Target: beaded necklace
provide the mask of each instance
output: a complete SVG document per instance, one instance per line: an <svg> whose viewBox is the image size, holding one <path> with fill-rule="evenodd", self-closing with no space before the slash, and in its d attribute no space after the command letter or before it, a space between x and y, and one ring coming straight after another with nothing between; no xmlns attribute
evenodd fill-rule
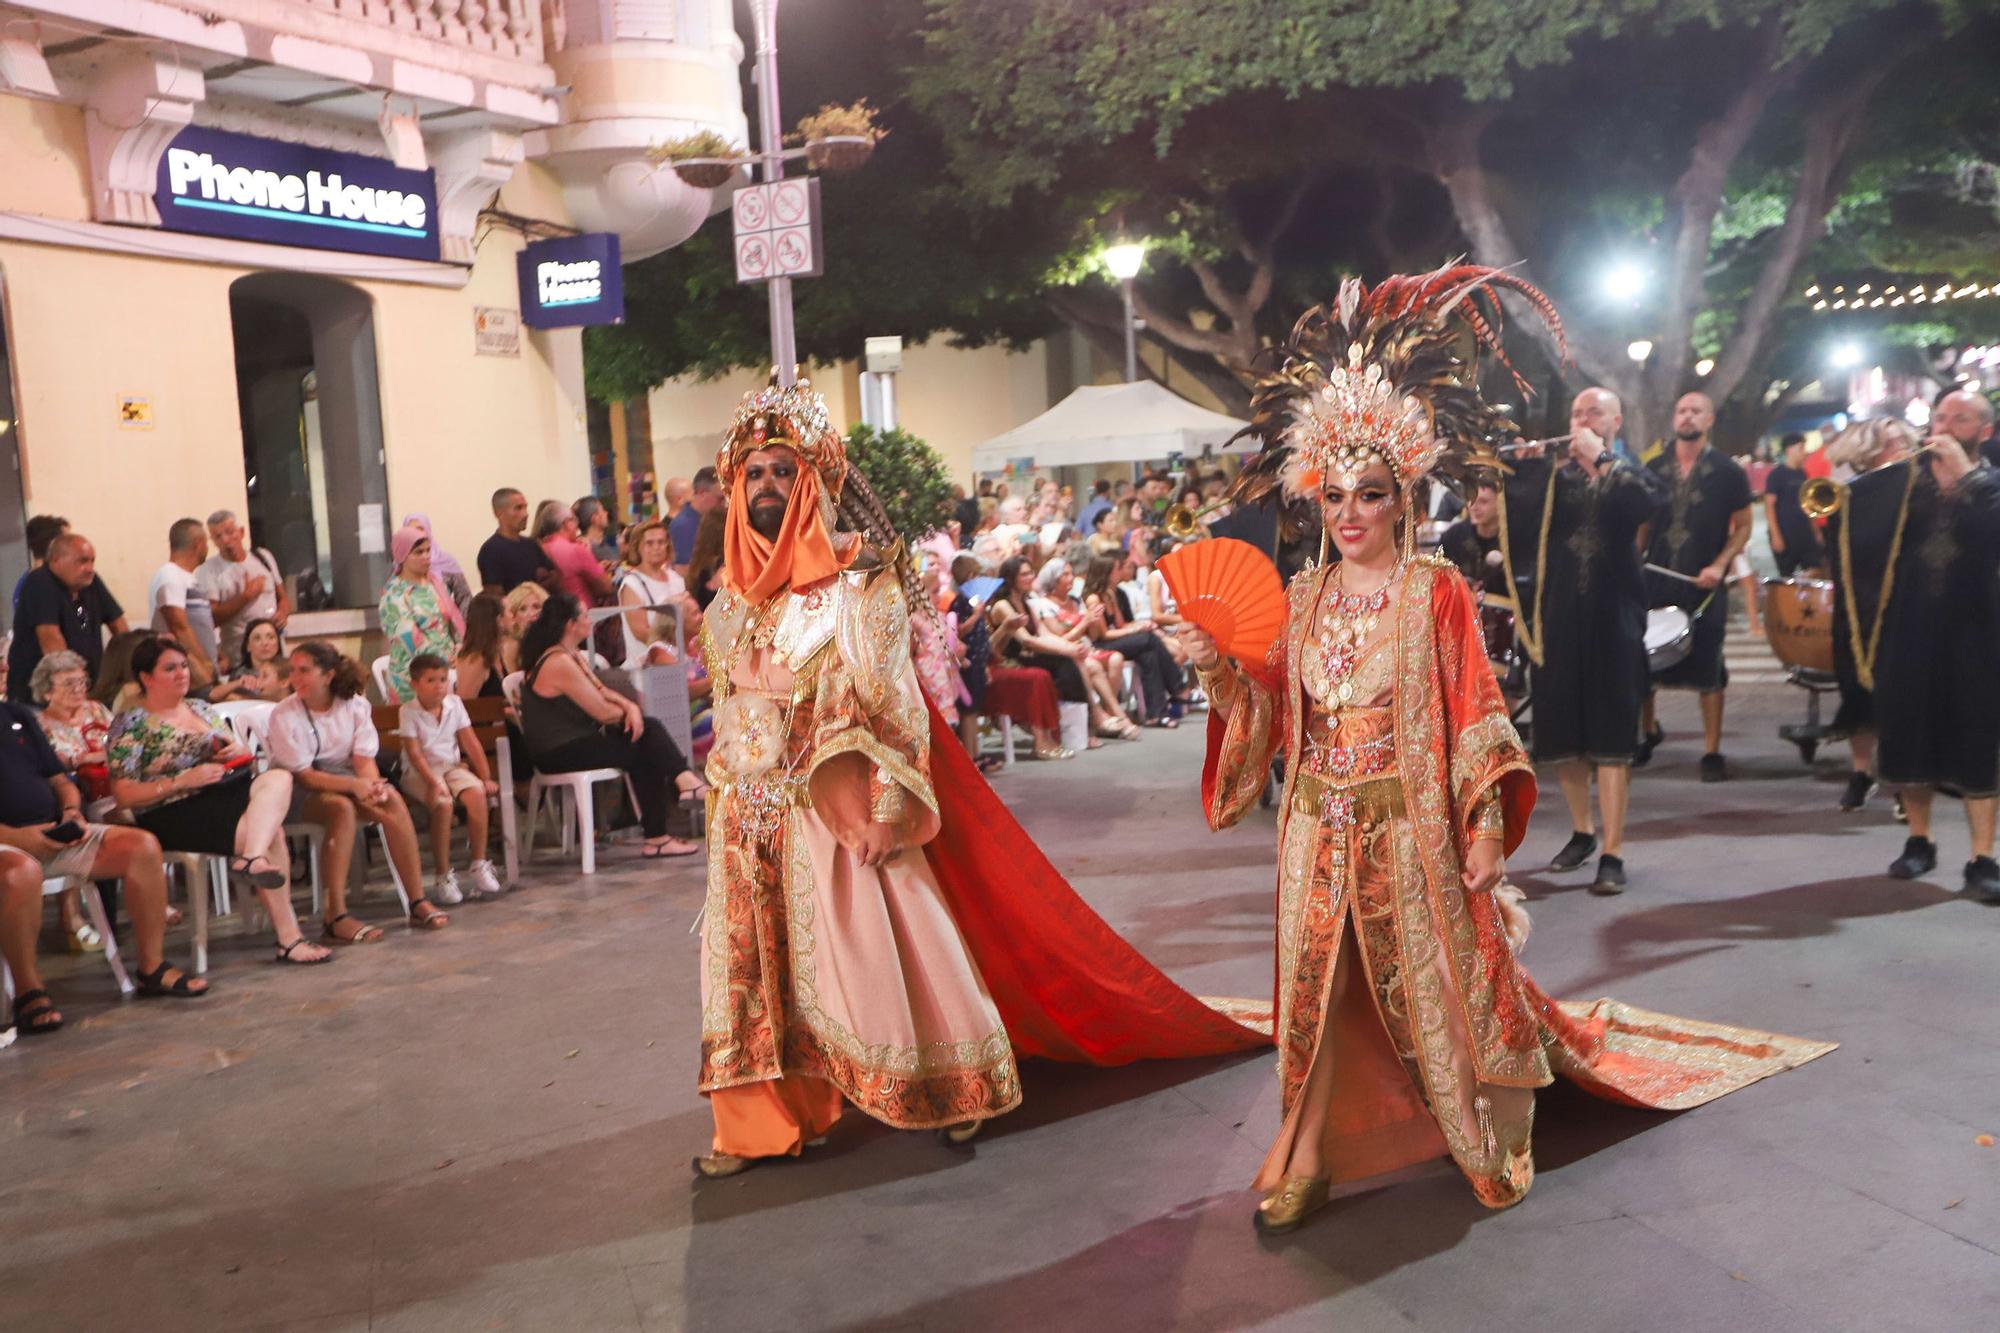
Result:
<svg viewBox="0 0 2000 1333"><path fill-rule="evenodd" d="M1351 679L1363 645L1368 641L1389 602L1389 590L1400 572L1400 561L1382 585L1370 594L1351 594L1344 590L1344 564L1334 570L1332 594L1322 602L1318 644L1331 700L1342 706L1352 702L1353 684Z"/></svg>

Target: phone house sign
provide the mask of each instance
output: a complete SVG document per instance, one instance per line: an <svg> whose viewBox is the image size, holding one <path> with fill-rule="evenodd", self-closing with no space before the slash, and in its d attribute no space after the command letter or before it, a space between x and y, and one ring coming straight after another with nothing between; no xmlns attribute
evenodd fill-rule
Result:
<svg viewBox="0 0 2000 1333"><path fill-rule="evenodd" d="M517 258L523 323L542 329L623 322L624 313L619 237L610 233L592 233L538 241L525 246Z"/></svg>
<svg viewBox="0 0 2000 1333"><path fill-rule="evenodd" d="M433 173L402 169L386 160L191 126L179 133L162 156L154 198L165 229L281 244L416 259L439 258Z"/></svg>

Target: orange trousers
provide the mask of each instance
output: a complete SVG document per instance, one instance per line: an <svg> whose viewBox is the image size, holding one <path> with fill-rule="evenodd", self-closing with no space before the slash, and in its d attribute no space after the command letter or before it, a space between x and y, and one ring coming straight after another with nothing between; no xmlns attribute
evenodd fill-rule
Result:
<svg viewBox="0 0 2000 1333"><path fill-rule="evenodd" d="M715 1124L713 1152L748 1158L799 1155L805 1143L826 1133L842 1114L843 1100L835 1085L820 1079L798 1076L716 1090L708 1095Z"/></svg>

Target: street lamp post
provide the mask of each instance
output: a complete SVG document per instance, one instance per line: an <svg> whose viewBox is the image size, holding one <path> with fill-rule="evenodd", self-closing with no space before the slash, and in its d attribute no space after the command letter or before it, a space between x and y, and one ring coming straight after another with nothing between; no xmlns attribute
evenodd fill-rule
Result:
<svg viewBox="0 0 2000 1333"><path fill-rule="evenodd" d="M1142 244L1126 242L1107 248L1103 256L1107 269L1120 281L1122 289L1125 356L1124 380L1129 384L1138 379L1136 341L1137 324L1134 306L1134 281L1144 261L1145 248Z"/></svg>
<svg viewBox="0 0 2000 1333"><path fill-rule="evenodd" d="M777 17L779 0L754 0L751 6L757 41L759 108L763 177L767 184L784 178L784 159L781 128L777 52ZM790 387L796 380L796 345L791 278L774 274L767 282L772 357L779 387Z"/></svg>

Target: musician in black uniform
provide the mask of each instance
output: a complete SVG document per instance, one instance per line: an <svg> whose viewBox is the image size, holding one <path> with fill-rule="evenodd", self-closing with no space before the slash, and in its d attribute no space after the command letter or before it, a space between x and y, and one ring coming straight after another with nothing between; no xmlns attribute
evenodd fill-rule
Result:
<svg viewBox="0 0 2000 1333"><path fill-rule="evenodd" d="M1652 606L1679 606L1693 617L1692 648L1686 660L1656 677L1655 686L1698 690L1705 745L1699 772L1702 782L1724 781L1728 775L1720 747L1727 674L1723 656L1729 607L1728 575L1735 558L1744 550L1752 529L1753 495L1744 469L1709 443L1715 417L1714 404L1704 393L1685 393L1674 406L1673 440L1650 467L1668 488L1666 504L1655 518L1649 560L1684 577L1648 574ZM1653 698L1648 697L1640 762L1644 762L1664 737L1657 724Z"/></svg>
<svg viewBox="0 0 2000 1333"><path fill-rule="evenodd" d="M1627 885L1621 848L1631 770L1640 741L1639 718L1650 680L1644 645L1648 601L1637 548L1638 533L1664 499L1665 487L1652 473L1621 458L1609 447L1622 425L1622 405L1609 390L1590 387L1576 397L1571 412L1571 437L1562 460L1519 456L1504 493L1504 517L1514 577L1528 581L1519 633L1541 659L1531 670L1533 758L1554 765L1572 819L1573 835L1549 864L1554 872L1578 869L1597 849L1590 798L1592 776L1596 778L1604 842L1591 892L1615 895Z"/></svg>
<svg viewBox="0 0 2000 1333"><path fill-rule="evenodd" d="M1482 477L1474 485L1472 497L1461 517L1447 527L1440 539L1440 551L1457 566L1475 590L1485 597L1511 599L1500 548L1500 516L1497 481Z"/></svg>
<svg viewBox="0 0 2000 1333"><path fill-rule="evenodd" d="M2000 867L1992 855L2000 798L2000 546L2000 471L1981 461L1980 450L1994 435L1994 408L1975 391L1947 395L1935 411L1925 452L1910 463L1882 468L1849 490L1847 507L1854 511L1851 558L1856 569L1888 569L1892 580L1872 678L1881 779L1900 788L1908 814L1910 837L1888 873L1897 878L1915 878L1936 868L1937 848L1931 837L1933 797L1940 786L1957 791L1965 800L1973 855L1964 868L1964 891L2000 903ZM1869 508L1907 505L1898 542L1895 524L1867 523ZM1864 533L1888 530L1887 542L1863 541Z"/></svg>

